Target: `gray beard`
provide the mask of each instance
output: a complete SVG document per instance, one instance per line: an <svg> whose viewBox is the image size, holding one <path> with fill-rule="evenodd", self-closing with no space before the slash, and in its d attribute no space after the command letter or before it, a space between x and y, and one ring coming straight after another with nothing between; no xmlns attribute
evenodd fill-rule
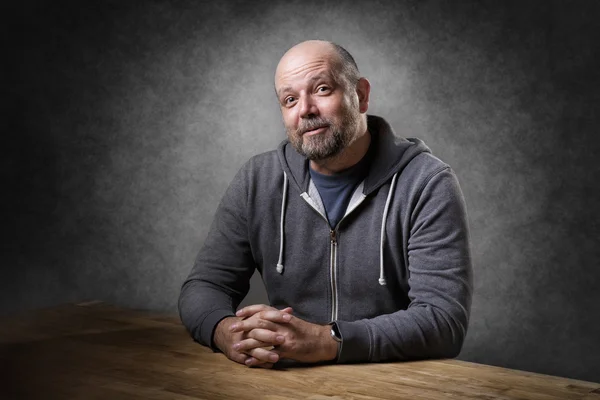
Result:
<svg viewBox="0 0 600 400"><path fill-rule="evenodd" d="M318 135L304 137L302 136L294 136L294 140L291 142L298 153L311 160L318 161L332 157L338 154L351 143L351 137L348 133L348 131L342 131L336 127L330 125L328 128L329 131Z"/></svg>
<svg viewBox="0 0 600 400"><path fill-rule="evenodd" d="M360 114L347 109L342 116L342 124L338 125L332 121L319 117L308 119L296 130L287 129L287 134L290 141L297 152L310 160L319 161L333 157L340 153L344 149L352 144L360 124ZM307 131L323 125L328 125L328 131L321 134L310 136L304 136L303 133Z"/></svg>

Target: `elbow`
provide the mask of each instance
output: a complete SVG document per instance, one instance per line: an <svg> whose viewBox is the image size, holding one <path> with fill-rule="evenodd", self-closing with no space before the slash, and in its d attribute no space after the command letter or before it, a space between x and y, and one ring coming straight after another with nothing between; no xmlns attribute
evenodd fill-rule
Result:
<svg viewBox="0 0 600 400"><path fill-rule="evenodd" d="M186 280L182 285L179 295L178 300L178 311L180 318L183 323L183 310L185 309L186 295L186 290L188 286L189 280Z"/></svg>
<svg viewBox="0 0 600 400"><path fill-rule="evenodd" d="M181 321L184 322L183 310L184 308L184 289L182 288L181 292L180 292L177 304L178 309L178 313Z"/></svg>
<svg viewBox="0 0 600 400"><path fill-rule="evenodd" d="M453 334L445 335L437 340L435 345L430 347L427 358L438 359L444 359L453 358L457 357L460 353L462 349L464 338L457 336Z"/></svg>
<svg viewBox="0 0 600 400"><path fill-rule="evenodd" d="M440 339L440 344L438 348L438 353L437 357L442 358L456 358L461 352L466 335L467 329L466 323L450 321L447 326Z"/></svg>
<svg viewBox="0 0 600 400"><path fill-rule="evenodd" d="M440 358L453 358L457 357L460 353L461 352L464 340L461 338L462 339L451 340L446 343L444 347L444 350L440 356Z"/></svg>
<svg viewBox="0 0 600 400"><path fill-rule="evenodd" d="M437 310L433 332L435 332L431 339L431 345L429 355L433 358L455 358L460 354L466 337L468 324L468 314L464 313L451 313L438 308Z"/></svg>
<svg viewBox="0 0 600 400"><path fill-rule="evenodd" d="M198 304L200 304L194 285L194 280L187 279L182 285L178 299L177 305L178 309L178 313L181 321L191 334L196 327L196 322L198 318Z"/></svg>

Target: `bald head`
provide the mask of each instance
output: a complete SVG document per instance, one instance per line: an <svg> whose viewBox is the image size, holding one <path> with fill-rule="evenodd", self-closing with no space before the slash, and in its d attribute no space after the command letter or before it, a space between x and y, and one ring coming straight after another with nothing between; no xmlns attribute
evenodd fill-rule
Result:
<svg viewBox="0 0 600 400"><path fill-rule="evenodd" d="M316 60L324 63L328 63L331 71L340 83L346 86L352 86L356 84L360 77L358 68L354 59L350 53L342 47L332 42L319 40L308 40L300 43L294 46L287 51L280 60L275 73L275 87L277 88L279 79L289 73L293 73L297 71L298 67L312 60Z"/></svg>
<svg viewBox="0 0 600 400"><path fill-rule="evenodd" d="M331 172L354 164L356 155L364 155L365 143L368 147L366 112L368 108L370 85L367 79L359 77L357 67L351 55L339 45L325 41L312 40L297 44L286 52L278 64L275 75L275 86L285 127L291 144L299 154L322 166L334 162L328 167Z"/></svg>

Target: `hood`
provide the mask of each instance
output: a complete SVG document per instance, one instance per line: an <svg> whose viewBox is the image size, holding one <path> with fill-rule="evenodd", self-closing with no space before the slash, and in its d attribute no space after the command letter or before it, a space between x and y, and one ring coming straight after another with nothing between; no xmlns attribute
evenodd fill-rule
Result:
<svg viewBox="0 0 600 400"><path fill-rule="evenodd" d="M364 182L363 193L368 195L392 178L394 174L398 173L416 156L424 152L430 153L430 149L420 139L412 138L403 138L396 136L392 128L383 118L372 115L367 115L367 126L372 139L371 146L376 148L375 152L376 156L372 161L368 175ZM295 185L300 192L308 192L310 178L308 160L294 149L287 138L278 145L277 153L281 164L291 185Z"/></svg>

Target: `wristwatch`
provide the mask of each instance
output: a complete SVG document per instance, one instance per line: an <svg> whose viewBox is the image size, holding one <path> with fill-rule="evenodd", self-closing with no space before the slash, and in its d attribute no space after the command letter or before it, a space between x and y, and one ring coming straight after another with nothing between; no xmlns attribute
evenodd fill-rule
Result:
<svg viewBox="0 0 600 400"><path fill-rule="evenodd" d="M331 327L330 333L332 338L339 343L343 342L342 341L342 338L340 333L339 330L338 326L336 322L333 322L329 324Z"/></svg>
<svg viewBox="0 0 600 400"><path fill-rule="evenodd" d="M335 359L336 363L339 358L342 344L342 337L339 331L339 330L338 326L336 322L332 322L329 324L331 328L330 333L331 337L336 341L338 345L337 348L337 354Z"/></svg>

